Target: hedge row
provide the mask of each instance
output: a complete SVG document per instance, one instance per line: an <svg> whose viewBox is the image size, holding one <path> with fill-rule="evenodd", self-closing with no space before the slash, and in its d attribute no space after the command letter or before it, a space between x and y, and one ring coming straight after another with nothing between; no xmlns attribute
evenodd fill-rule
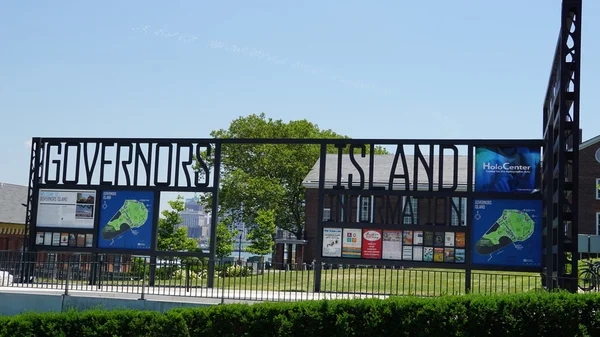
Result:
<svg viewBox="0 0 600 337"><path fill-rule="evenodd" d="M251 305L233 304L194 309L177 309L162 313L135 310L70 312L64 313L30 313L9 317L0 317L0 336L161 336L209 336L213 337L244 336L442 336L600 336L600 295L589 294L543 293L487 296L478 295L434 298L418 298L410 297L385 299L314 301L287 303L263 303Z"/></svg>

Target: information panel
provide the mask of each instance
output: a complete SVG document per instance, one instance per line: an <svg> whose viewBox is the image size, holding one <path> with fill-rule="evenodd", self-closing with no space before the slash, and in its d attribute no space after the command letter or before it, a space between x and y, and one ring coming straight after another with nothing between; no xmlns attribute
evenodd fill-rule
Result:
<svg viewBox="0 0 600 337"><path fill-rule="evenodd" d="M323 228L323 240L322 255L325 257L341 257L342 247L342 228Z"/></svg>
<svg viewBox="0 0 600 337"><path fill-rule="evenodd" d="M535 147L479 147L476 149L475 188L475 192L497 192L520 193L531 193L539 188L540 178L539 180L540 149Z"/></svg>
<svg viewBox="0 0 600 337"><path fill-rule="evenodd" d="M39 192L36 227L43 227L93 229L94 225L96 192L87 190L55 190L41 189Z"/></svg>
<svg viewBox="0 0 600 337"><path fill-rule="evenodd" d="M513 267L537 267L541 266L542 249L541 244L541 216L542 200L490 200L474 199L473 204L473 219L472 236L474 244L472 246L472 264L493 265Z"/></svg>
<svg viewBox="0 0 600 337"><path fill-rule="evenodd" d="M129 249L147 250L151 249L152 235L152 226L154 202L154 193L145 191L103 191L102 194L98 240L98 248Z"/></svg>

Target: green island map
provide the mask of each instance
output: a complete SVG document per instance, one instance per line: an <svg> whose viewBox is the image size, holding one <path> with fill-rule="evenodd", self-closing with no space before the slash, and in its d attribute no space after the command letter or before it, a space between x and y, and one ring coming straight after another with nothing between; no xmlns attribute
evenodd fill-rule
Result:
<svg viewBox="0 0 600 337"><path fill-rule="evenodd" d="M477 253L483 255L491 254L512 243L524 241L531 237L534 232L535 223L528 213L520 210L508 209L503 211L502 215L478 241L475 247Z"/></svg>
<svg viewBox="0 0 600 337"><path fill-rule="evenodd" d="M132 229L138 228L144 225L144 224L148 218L148 210L142 202L135 200L125 200L123 206L115 213L111 219L102 230L101 235L104 240L111 240L124 233Z"/></svg>

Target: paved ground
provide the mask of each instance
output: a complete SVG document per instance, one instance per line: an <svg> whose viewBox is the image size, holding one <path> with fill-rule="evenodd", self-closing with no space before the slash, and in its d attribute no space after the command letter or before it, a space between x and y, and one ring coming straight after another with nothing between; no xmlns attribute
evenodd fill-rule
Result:
<svg viewBox="0 0 600 337"><path fill-rule="evenodd" d="M215 304L224 303L247 303L259 301L295 301L329 299L372 298L384 298L388 296L369 294L327 293L270 291L214 289L206 288L191 288L187 292L185 288L163 287L121 287L111 286L97 287L87 286L86 289L68 289L68 295L75 296L105 298L138 299L142 298L149 300ZM64 287L55 286L29 285L28 284L9 287L0 287L0 292L11 293L46 294L60 295L65 294Z"/></svg>

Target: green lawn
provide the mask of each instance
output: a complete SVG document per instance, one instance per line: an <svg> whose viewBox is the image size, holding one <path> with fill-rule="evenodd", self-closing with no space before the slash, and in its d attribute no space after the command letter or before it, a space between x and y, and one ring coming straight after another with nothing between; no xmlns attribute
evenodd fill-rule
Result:
<svg viewBox="0 0 600 337"><path fill-rule="evenodd" d="M355 269L345 269L323 270L321 277L321 291L326 292L397 295L437 296L447 294L465 294L465 272L460 270L428 269L405 269L357 268ZM256 274L244 277L235 277L215 278L213 287L218 288L252 291L282 291L309 292L313 291L315 275L313 271L287 271L265 270L264 274ZM471 291L475 293L512 293L532 291L541 288L539 273L509 273L497 272L473 271L471 278ZM134 287L143 285L141 280L123 279L101 280L103 286L112 286L116 292L120 287ZM181 279L157 280L154 286L173 287L185 287L187 283L185 277ZM92 288L87 281L70 280L70 289L83 289ZM193 288L206 287L207 279L194 278L189 280L189 286ZM64 281L48 280L42 280L49 283L64 284Z"/></svg>

